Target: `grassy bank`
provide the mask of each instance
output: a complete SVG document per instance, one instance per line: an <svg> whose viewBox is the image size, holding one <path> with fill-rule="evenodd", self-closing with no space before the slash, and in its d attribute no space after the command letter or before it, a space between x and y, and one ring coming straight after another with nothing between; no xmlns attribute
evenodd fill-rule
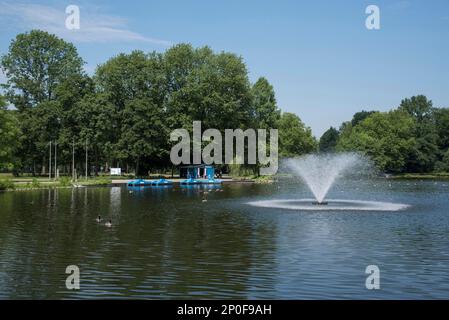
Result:
<svg viewBox="0 0 449 320"><path fill-rule="evenodd" d="M404 173L402 174L395 174L388 177L388 178L393 179L449 179L449 173Z"/></svg>
<svg viewBox="0 0 449 320"><path fill-rule="evenodd" d="M249 182L256 183L273 183L275 180L275 176L258 176L250 175L246 176L232 176L232 180L235 181Z"/></svg>
<svg viewBox="0 0 449 320"><path fill-rule="evenodd" d="M96 177L87 179L81 179L73 183L69 177L62 177L56 180L50 180L47 178L23 178L13 179L9 177L2 177L0 180L0 191L15 190L32 190L37 189L60 188L70 188L76 186L104 185L112 184L112 180L108 177Z"/></svg>

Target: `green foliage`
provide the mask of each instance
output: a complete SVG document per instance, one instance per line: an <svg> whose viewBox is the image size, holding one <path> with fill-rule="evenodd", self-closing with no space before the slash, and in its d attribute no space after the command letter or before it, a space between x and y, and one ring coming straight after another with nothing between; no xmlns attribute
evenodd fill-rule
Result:
<svg viewBox="0 0 449 320"><path fill-rule="evenodd" d="M435 109L434 112L435 121L436 133L438 137L438 145L440 149L445 150L449 148L449 109L447 108L443 108L439 109Z"/></svg>
<svg viewBox="0 0 449 320"><path fill-rule="evenodd" d="M20 110L37 105L42 102L54 99L56 87L64 80L75 74L82 73L83 60L78 56L77 51L74 45L44 31L37 30L33 30L28 33L20 34L11 42L8 53L1 58L1 65L8 79L6 86L8 99Z"/></svg>
<svg viewBox="0 0 449 320"><path fill-rule="evenodd" d="M20 138L21 132L19 128L19 122L17 118L17 114L15 111L6 109L6 103L1 95L0 97L0 169L4 168L11 169L13 166L14 154L16 150L17 142Z"/></svg>
<svg viewBox="0 0 449 320"><path fill-rule="evenodd" d="M421 122L427 119L430 119L432 114L432 101L427 99L427 97L423 95L417 95L419 96L414 96L410 98L403 99L400 104L399 109L408 113L412 117L418 121L416 122Z"/></svg>
<svg viewBox="0 0 449 320"><path fill-rule="evenodd" d="M278 122L280 118L280 111L277 106L274 90L272 86L264 77L258 79L251 89L253 100L253 107L255 114L256 127L265 129L276 128Z"/></svg>
<svg viewBox="0 0 449 320"><path fill-rule="evenodd" d="M4 191L10 189L12 190L15 189L15 186L13 182L9 179L0 179L0 191Z"/></svg>
<svg viewBox="0 0 449 320"><path fill-rule="evenodd" d="M319 144L319 151L322 152L334 152L337 145L339 137L339 132L336 128L331 127L325 132L324 132L320 139Z"/></svg>
<svg viewBox="0 0 449 320"><path fill-rule="evenodd" d="M60 177L59 180L59 185L63 187L67 187L72 185L71 178L64 176L65 177Z"/></svg>
<svg viewBox="0 0 449 320"><path fill-rule="evenodd" d="M112 183L112 180L110 179L104 178L100 178L102 179L97 180L97 183L103 185L107 185Z"/></svg>
<svg viewBox="0 0 449 320"><path fill-rule="evenodd" d="M429 172L433 171L435 163L439 155L439 151L437 143L438 137L434 131L434 127L430 127L427 132L419 134L415 134L415 140L416 142L412 150L409 158L407 163L405 167L407 172Z"/></svg>
<svg viewBox="0 0 449 320"><path fill-rule="evenodd" d="M353 127L355 126L362 121L368 117L372 114L376 112L377 111L367 111L363 110L360 112L358 112L354 114L352 120L351 119L351 124Z"/></svg>
<svg viewBox="0 0 449 320"><path fill-rule="evenodd" d="M16 125L22 129L21 140L16 137L21 132L15 132L8 146L8 155L16 153L16 166L35 169L36 164L44 166L48 163L49 142L58 143L58 163L67 164L71 162L73 150L78 172L83 170L81 164L88 145L89 164L98 168L106 163L114 165L133 164L138 173L148 171L148 166L169 166L170 131L177 128L191 129L192 121L202 121L202 129L213 128L223 130L229 128L262 128L267 129L281 127L281 149L284 155L297 155L316 149L316 143L309 130L295 115L287 114L281 119L272 85L264 78L259 78L253 86L249 83L247 67L240 56L226 52L214 53L209 47L195 48L188 44L181 44L174 46L163 53L135 51L128 54L119 54L98 67L92 79L85 75L82 70L83 62L73 45L43 31L33 30L28 33L20 34L12 41L8 53L1 58L1 65L8 79L6 86L7 98L18 108Z"/></svg>
<svg viewBox="0 0 449 320"><path fill-rule="evenodd" d="M68 125L63 122L65 113L78 97L73 92L78 92L78 88L73 84L74 80L82 75L83 60L79 56L74 45L44 31L33 30L26 33L20 34L11 42L8 53L2 56L0 64L8 80L4 86L8 100L18 109L19 128L22 132L22 139L15 141L14 146L16 156L16 166L25 167L33 167L37 162L45 162L48 141L57 139L62 125ZM67 96L72 97L72 103L67 107ZM63 86L66 81L71 83ZM64 95L64 91L71 92Z"/></svg>
<svg viewBox="0 0 449 320"><path fill-rule="evenodd" d="M437 109L432 107L432 102L422 95L403 99L398 109L387 113L368 113L364 111L355 115L351 122L343 123L340 129L340 139L336 150L357 150L369 155L373 158L380 169L391 172L407 172L422 173L447 170L445 153L449 145L449 109Z"/></svg>
<svg viewBox="0 0 449 320"><path fill-rule="evenodd" d="M358 124L354 127L350 124L345 126L341 133L337 148L338 151L359 151L369 156L377 165L379 169L389 172L400 172L404 171L407 161L416 144L416 140L413 136L415 125L414 119L405 112L394 110L396 111L374 113Z"/></svg>
<svg viewBox="0 0 449 320"><path fill-rule="evenodd" d="M15 173L42 169L48 164L49 142L58 144L58 165L71 165L73 149L77 172L83 172L86 143L90 166L97 168L111 166L134 167L137 173L146 173L150 167L169 167L170 133L175 128L191 129L192 121L202 121L203 130L210 128L220 129L279 128L279 156L289 157L317 151L318 145L309 128L294 113L280 113L272 85L264 78L260 78L252 85L249 80L246 65L240 56L226 52L215 53L209 47L195 48L188 44L175 45L163 53L135 51L128 54L119 54L98 67L92 79L82 71L83 62L74 45L44 31L34 30L19 35L12 41L7 54L1 57L0 65L8 80L4 87L7 100L18 110L6 110L6 100L0 96L0 168L13 169ZM361 111L356 113L351 120L343 123L339 130L332 127L324 133L319 142L319 151L326 152L346 150L360 151L372 157L381 170L393 172L426 172L448 170L449 126L449 109L437 109L423 94L402 100L398 109L390 112ZM231 171L239 176L252 174L258 170L257 166L231 166Z"/></svg>
<svg viewBox="0 0 449 320"><path fill-rule="evenodd" d="M449 149L447 149L442 158L441 161L438 161L435 166L435 171L440 172L449 172Z"/></svg>
<svg viewBox="0 0 449 320"><path fill-rule="evenodd" d="M231 177L235 178L244 177L255 177L256 175L256 167L254 166L239 164L230 164L229 167L229 172L231 176Z"/></svg>
<svg viewBox="0 0 449 320"><path fill-rule="evenodd" d="M413 149L407 164L406 165L406 171L413 172L429 172L433 170L439 152L438 147L438 137L435 125L434 110L432 106L432 102L422 95L418 95L410 98L403 99L398 109L407 112L415 121L416 125L413 135L416 139L416 143Z"/></svg>
<svg viewBox="0 0 449 320"><path fill-rule="evenodd" d="M140 165L142 159L157 159L168 155L168 146L166 142L166 138L169 134L163 122L164 117L163 110L149 100L137 99L126 104L123 114L122 132L119 143L125 158L135 159L138 166ZM137 173L149 171L139 167L136 169Z"/></svg>
<svg viewBox="0 0 449 320"><path fill-rule="evenodd" d="M283 113L278 123L279 135L279 155L282 157L292 157L316 151L317 147L317 143L311 132L310 128L305 126L304 124L298 116L292 113Z"/></svg>
<svg viewBox="0 0 449 320"><path fill-rule="evenodd" d="M181 44L169 49L164 55L167 89L166 108L169 128L190 128L194 119L202 122L204 128L215 128L221 130L228 128L246 128L251 127L253 114L251 106L251 98L250 85L246 67L241 58L233 54L224 52L215 55L208 47L194 49L189 45Z"/></svg>
<svg viewBox="0 0 449 320"><path fill-rule="evenodd" d="M34 188L40 188L41 184L40 183L37 179L38 178L33 178L31 183L31 187Z"/></svg>

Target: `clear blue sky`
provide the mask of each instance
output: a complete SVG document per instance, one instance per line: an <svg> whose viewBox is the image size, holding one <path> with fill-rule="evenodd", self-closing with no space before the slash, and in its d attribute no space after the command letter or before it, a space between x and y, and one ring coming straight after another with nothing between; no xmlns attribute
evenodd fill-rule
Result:
<svg viewBox="0 0 449 320"><path fill-rule="evenodd" d="M347 0L309 1L217 0L183 1L24 1L0 0L0 53L5 53L12 38L18 33L35 28L47 30L73 42L86 62L86 70L91 74L96 65L121 52L129 52L134 49L163 51L174 43L188 42L195 46L209 45L213 50L234 52L244 58L253 82L260 76L266 77L274 86L279 106L283 111L296 112L318 137L330 126L339 126L342 121L349 120L355 112L364 109L388 110L398 105L403 97L423 93L433 100L435 106L449 107L449 0L422 1L418 0L364 1ZM81 12L81 29L77 31L64 29L65 7L70 4L79 5ZM365 9L370 3L380 7L381 30L369 30L365 28ZM5 77L0 74L0 81Z"/></svg>

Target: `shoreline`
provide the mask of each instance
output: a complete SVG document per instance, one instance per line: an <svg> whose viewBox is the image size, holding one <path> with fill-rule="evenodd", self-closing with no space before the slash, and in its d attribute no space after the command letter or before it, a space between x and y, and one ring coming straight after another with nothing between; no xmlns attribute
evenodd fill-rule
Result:
<svg viewBox="0 0 449 320"><path fill-rule="evenodd" d="M396 174L386 175L385 178L388 179L393 179L400 180L398 179L411 180L448 180L449 178L449 173L404 173L400 174Z"/></svg>
<svg viewBox="0 0 449 320"><path fill-rule="evenodd" d="M7 188L3 190L0 190L0 193L4 192L19 191L45 190L52 189L69 189L76 188L97 187L102 186L109 187L126 185L134 179L117 178L113 179L103 178L84 181L80 181L73 183L70 182L70 185L60 185L60 182L56 181L46 181L38 182L42 184L38 186L32 186L32 180L24 179L20 179L19 181L9 180L14 184L14 188ZM449 173L403 173L399 174L386 174L378 177L389 180L449 180ZM276 181L276 176L263 176L254 178L244 177L228 177L222 178L222 185L227 184L270 184ZM172 181L174 186L179 186L181 181L185 179L178 178L168 179ZM159 180L154 178L144 179L152 182L153 181Z"/></svg>
<svg viewBox="0 0 449 320"><path fill-rule="evenodd" d="M14 188L7 188L3 190L0 190L0 192L29 191L55 189L75 189L91 187L98 187L100 186L109 187L127 185L131 181L136 179L104 179L96 181L94 180L88 181L79 181L74 183L70 183L70 185L60 185L58 181L42 182L42 185L36 186L31 185L32 181L12 181ZM275 179L259 178L247 178L243 177L241 178L223 178L221 185L228 184L254 184L273 183ZM177 178L171 179L169 180L173 181L173 186L179 186L181 181L186 179ZM156 181L159 179L144 179L150 181Z"/></svg>

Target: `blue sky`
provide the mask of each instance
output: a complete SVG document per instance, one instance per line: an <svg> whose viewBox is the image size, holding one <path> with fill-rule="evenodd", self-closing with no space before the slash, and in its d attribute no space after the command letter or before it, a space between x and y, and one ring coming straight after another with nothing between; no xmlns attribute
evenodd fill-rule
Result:
<svg viewBox="0 0 449 320"><path fill-rule="evenodd" d="M296 112L318 137L330 126L339 126L342 121L349 120L355 112L365 109L388 110L397 106L402 98L417 94L425 94L439 107L449 107L449 0L422 1L418 0L362 1L351 0L279 1L250 0L242 1L227 0L169 1L19 1L0 0L0 54L6 53L11 40L18 33L35 28L44 29L73 42L86 62L86 70L91 74L96 65L121 52L129 52L134 49L163 51L175 43L188 42L195 46L209 45L215 51L229 51L242 56L247 64L251 82L264 75L274 86L279 107L284 111ZM65 30L65 7L71 4L79 5L81 15L81 30ZM365 26L365 8L372 3L380 8L381 30L368 30ZM0 83L5 76L0 74Z"/></svg>

